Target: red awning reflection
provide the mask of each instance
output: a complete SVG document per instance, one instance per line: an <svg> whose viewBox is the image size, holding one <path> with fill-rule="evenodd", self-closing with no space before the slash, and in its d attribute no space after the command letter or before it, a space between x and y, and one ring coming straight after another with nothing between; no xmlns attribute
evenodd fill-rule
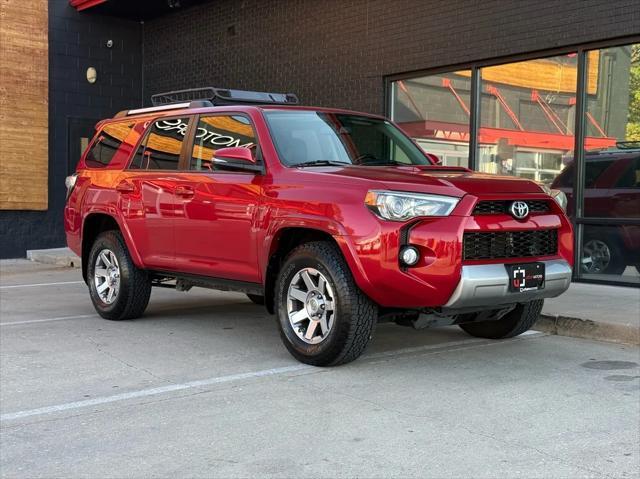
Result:
<svg viewBox="0 0 640 479"><path fill-rule="evenodd" d="M555 133L528 131L481 127L479 131L479 144L497 144L499 140L506 140L509 145L533 148L570 151L574 149L574 136ZM467 124L461 124L428 120L426 121L402 122L397 124L412 138L421 138L450 141L469 142L469 128ZM589 150L606 148L615 146L616 138L605 137L601 138L587 137L585 141L585 148Z"/></svg>

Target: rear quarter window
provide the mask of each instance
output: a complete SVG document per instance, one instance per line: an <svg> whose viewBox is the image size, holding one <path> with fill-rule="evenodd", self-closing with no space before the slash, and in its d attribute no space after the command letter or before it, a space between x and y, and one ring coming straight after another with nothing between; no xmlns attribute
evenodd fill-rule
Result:
<svg viewBox="0 0 640 479"><path fill-rule="evenodd" d="M98 134L96 140L90 148L85 157L85 163L87 167L94 168L103 168L109 165L134 126L135 122L120 122L106 125Z"/></svg>

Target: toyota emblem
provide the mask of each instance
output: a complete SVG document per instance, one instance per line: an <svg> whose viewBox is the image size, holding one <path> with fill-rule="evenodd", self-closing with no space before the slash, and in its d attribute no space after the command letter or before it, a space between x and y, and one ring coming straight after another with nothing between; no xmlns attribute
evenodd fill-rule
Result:
<svg viewBox="0 0 640 479"><path fill-rule="evenodd" d="M529 207L527 203L523 201L514 201L511 205L509 209L510 212L513 217L521 220L526 218L529 214Z"/></svg>

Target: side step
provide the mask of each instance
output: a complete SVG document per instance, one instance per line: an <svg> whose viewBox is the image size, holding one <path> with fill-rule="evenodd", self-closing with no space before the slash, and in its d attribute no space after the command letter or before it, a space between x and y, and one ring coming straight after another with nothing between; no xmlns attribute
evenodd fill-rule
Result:
<svg viewBox="0 0 640 479"><path fill-rule="evenodd" d="M262 284L249 282L239 281L221 278L187 274L176 274L175 272L155 271L151 273L153 274L152 284L153 286L169 288L174 288L178 291L187 291L194 287L199 287L223 291L228 291L239 292L247 294L264 295L264 289ZM164 281L171 281L175 279L175 285L166 283Z"/></svg>

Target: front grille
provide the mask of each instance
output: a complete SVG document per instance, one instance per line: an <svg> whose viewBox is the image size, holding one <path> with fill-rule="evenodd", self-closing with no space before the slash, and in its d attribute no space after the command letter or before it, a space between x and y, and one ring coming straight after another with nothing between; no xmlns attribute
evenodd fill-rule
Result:
<svg viewBox="0 0 640 479"><path fill-rule="evenodd" d="M473 215L509 214L508 209L511 204L514 200L484 200L477 203L473 211ZM549 212L549 205L547 200L526 200L530 212Z"/></svg>
<svg viewBox="0 0 640 479"><path fill-rule="evenodd" d="M552 255L557 254L557 229L552 229L542 230L487 232L464 232L464 251L463 256L465 260L473 260L530 257Z"/></svg>

